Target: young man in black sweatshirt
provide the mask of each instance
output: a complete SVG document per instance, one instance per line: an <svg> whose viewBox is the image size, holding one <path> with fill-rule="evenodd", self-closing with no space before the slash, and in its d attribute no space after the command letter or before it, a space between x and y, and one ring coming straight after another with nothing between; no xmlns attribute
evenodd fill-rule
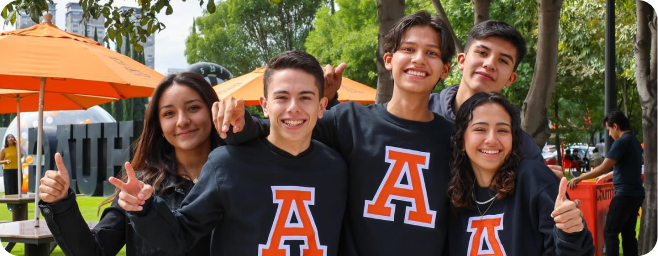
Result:
<svg viewBox="0 0 658 256"><path fill-rule="evenodd" d="M391 71L394 79L394 91L390 103L365 106L353 103L345 103L335 106L320 119L313 133L314 138L339 151L349 166L349 195L341 247L341 255L440 255L444 248L446 239L448 202L446 195L447 186L450 176L448 161L453 123L428 109L429 94L438 81L447 77L454 51L454 45L449 32L442 21L426 12L418 12L402 18L386 36L384 61L387 69ZM219 103L229 108L225 124L216 113L225 114L219 105L213 108L216 124L222 124L224 133L229 130L228 123L238 127L236 131L243 127L242 132L228 135L227 143L239 143L247 139L265 135L268 127L259 120L243 119L249 114L231 100ZM247 121L244 125L237 123L241 120Z"/></svg>
<svg viewBox="0 0 658 256"><path fill-rule="evenodd" d="M215 149L208 158L198 183L184 200L179 210L171 212L163 199L151 196L152 190L149 185L139 184L131 179L126 184L115 180L111 182L121 189L119 203L128 213L136 232L146 240L171 253L183 252L194 245L197 240L212 231L211 255L290 255L291 250L298 250L300 255L337 255L340 230L344 212L347 192L347 166L340 155L323 144L311 140L311 133L318 118L322 117L327 101L323 96L324 81L322 70L314 56L298 51L283 52L269 61L264 77L264 87L265 97L260 98L264 114L272 120L268 137L251 141L239 146L225 146ZM134 179L134 172L127 168L128 175Z"/></svg>

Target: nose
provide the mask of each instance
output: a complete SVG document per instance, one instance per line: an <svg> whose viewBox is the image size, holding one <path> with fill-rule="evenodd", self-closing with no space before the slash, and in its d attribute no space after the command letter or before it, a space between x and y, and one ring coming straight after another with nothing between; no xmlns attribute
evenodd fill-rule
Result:
<svg viewBox="0 0 658 256"><path fill-rule="evenodd" d="M176 125L177 124L178 127L182 127L188 125L190 122L190 120L187 114L183 111L179 114Z"/></svg>
<svg viewBox="0 0 658 256"><path fill-rule="evenodd" d="M487 134L485 140L485 144L488 145L494 145L497 143L497 139L495 130L493 129L491 129Z"/></svg>
<svg viewBox="0 0 658 256"><path fill-rule="evenodd" d="M300 103L298 99L292 99L289 104L287 109L286 110L287 112L292 114L293 113L299 113L301 112Z"/></svg>
<svg viewBox="0 0 658 256"><path fill-rule="evenodd" d="M422 50L417 50L419 51L416 51L411 60L413 64L420 65L424 64L425 60L425 58L424 54Z"/></svg>
<svg viewBox="0 0 658 256"><path fill-rule="evenodd" d="M483 60L483 67L488 70L495 70L496 66L495 63L496 63L494 58L495 58L493 54L491 54Z"/></svg>

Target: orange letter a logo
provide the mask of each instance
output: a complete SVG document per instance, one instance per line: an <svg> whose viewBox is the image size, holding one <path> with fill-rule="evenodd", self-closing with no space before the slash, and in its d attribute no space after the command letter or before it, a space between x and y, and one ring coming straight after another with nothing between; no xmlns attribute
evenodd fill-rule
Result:
<svg viewBox="0 0 658 256"><path fill-rule="evenodd" d="M404 222L407 224L431 228L435 228L435 223L436 211L430 210L422 170L428 168L430 155L429 153L422 152L387 146L385 161L391 164L373 200L365 200L364 217L392 221L394 221L395 205L390 202L394 199L410 202L412 205L407 207ZM407 177L407 184L402 183L403 177Z"/></svg>
<svg viewBox="0 0 658 256"><path fill-rule="evenodd" d="M469 220L467 230L471 235L467 252L469 256L507 256L498 236L498 231L503 229L503 213L495 215L487 215L480 217L470 217ZM483 249L483 245L486 245L486 249Z"/></svg>
<svg viewBox="0 0 658 256"><path fill-rule="evenodd" d="M267 245L259 244L258 256L285 256L290 255L290 245L284 245L284 241L291 240L304 241L304 245L300 246L300 255L305 256L327 256L327 247L320 244L319 237L315 223L308 206L314 204L314 188L299 187L291 186L272 186L274 203L278 204L277 212L268 238ZM296 217L296 223L292 223L292 216Z"/></svg>

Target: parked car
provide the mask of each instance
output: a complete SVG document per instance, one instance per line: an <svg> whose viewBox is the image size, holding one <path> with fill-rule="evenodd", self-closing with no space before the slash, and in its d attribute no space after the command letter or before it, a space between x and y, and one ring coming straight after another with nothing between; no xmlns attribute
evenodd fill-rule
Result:
<svg viewBox="0 0 658 256"><path fill-rule="evenodd" d="M586 145L581 144L577 144L566 147L566 150L573 150L578 151L578 154L581 159L583 166L588 168L589 164L589 160L588 158L590 154L592 154L594 147L590 147ZM553 145L546 145L542 151L542 155L544 159L545 164L550 165L559 165L557 162L557 148ZM589 171L588 169L585 171Z"/></svg>

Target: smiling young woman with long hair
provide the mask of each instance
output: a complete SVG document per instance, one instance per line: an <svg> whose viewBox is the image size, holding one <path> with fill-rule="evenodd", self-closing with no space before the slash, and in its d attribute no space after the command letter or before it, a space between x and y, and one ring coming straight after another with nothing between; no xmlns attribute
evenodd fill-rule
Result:
<svg viewBox="0 0 658 256"><path fill-rule="evenodd" d="M136 168L139 179L153 186L156 194L165 199L169 208L173 210L180 208L182 201L195 184L211 151L223 143L212 125L211 112L212 103L218 100L216 93L203 77L195 73L184 72L176 75L167 76L156 88L146 109L144 127L142 134L136 143L133 160L130 164L126 163L127 168ZM100 205L112 204L104 210L100 221L93 230L89 231L76 203L74 190L69 189L68 173L58 153L55 158L59 171L48 171L41 180L40 193L41 201L39 205L46 221L58 244L67 255L116 255L125 244L127 255L181 255L165 252L145 241L135 233L126 216L125 212L117 203L117 191ZM209 255L210 247L210 236L207 236L183 255ZM121 179L127 180L125 173L121 173Z"/></svg>
<svg viewBox="0 0 658 256"><path fill-rule="evenodd" d="M498 93L478 93L470 98L460 107L455 120L455 131L452 141L451 171L453 175L449 184L448 193L454 211L448 220L449 230L450 255L593 255L594 251L591 234L585 227L576 204L565 198L566 180L561 183L549 168L538 161L524 160L521 150L522 136L520 118L517 109Z"/></svg>

